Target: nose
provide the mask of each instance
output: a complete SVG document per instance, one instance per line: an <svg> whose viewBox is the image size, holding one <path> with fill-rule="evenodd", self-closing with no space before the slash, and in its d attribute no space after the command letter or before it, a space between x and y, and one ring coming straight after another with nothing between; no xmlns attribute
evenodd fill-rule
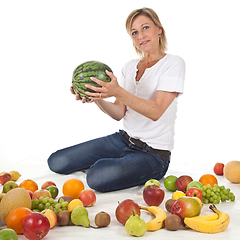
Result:
<svg viewBox="0 0 240 240"><path fill-rule="evenodd" d="M140 40L144 38L144 34L140 31L138 35L138 39Z"/></svg>

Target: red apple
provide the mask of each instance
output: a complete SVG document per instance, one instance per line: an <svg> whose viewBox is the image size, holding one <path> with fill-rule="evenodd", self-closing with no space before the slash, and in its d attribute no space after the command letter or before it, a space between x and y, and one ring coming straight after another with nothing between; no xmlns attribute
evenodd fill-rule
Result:
<svg viewBox="0 0 240 240"><path fill-rule="evenodd" d="M4 185L5 183L12 180L12 175L11 174L6 172L2 172L0 175L0 184Z"/></svg>
<svg viewBox="0 0 240 240"><path fill-rule="evenodd" d="M179 177L176 181L176 186L177 190L181 191L185 193L188 185L192 180L193 182L193 180L190 176L186 175L183 175Z"/></svg>
<svg viewBox="0 0 240 240"><path fill-rule="evenodd" d="M223 175L224 164L222 163L216 163L213 169L213 170L216 175Z"/></svg>
<svg viewBox="0 0 240 240"><path fill-rule="evenodd" d="M80 193L79 198L82 202L84 207L90 207L94 205L96 201L96 196L93 190L89 189L84 189L86 190L82 190Z"/></svg>
<svg viewBox="0 0 240 240"><path fill-rule="evenodd" d="M57 216L55 212L53 210L49 209L46 209L41 212L41 213L47 217L49 221L50 225L50 229L51 229L56 226L57 222Z"/></svg>
<svg viewBox="0 0 240 240"><path fill-rule="evenodd" d="M32 200L32 198L33 192L29 190L26 191L29 193L29 194Z"/></svg>
<svg viewBox="0 0 240 240"><path fill-rule="evenodd" d="M47 181L43 183L41 187L41 189L47 189L47 187L51 186L55 186L57 185L53 182L51 181Z"/></svg>
<svg viewBox="0 0 240 240"><path fill-rule="evenodd" d="M164 198L165 194L164 190L159 186L155 185L148 185L148 186L144 188L143 192L143 196L144 200L145 201L147 205L152 206L159 206L162 202Z"/></svg>
<svg viewBox="0 0 240 240"><path fill-rule="evenodd" d="M24 236L29 239L41 239L47 235L50 229L50 224L48 218L41 213L35 212L28 214L23 220L22 224L22 228Z"/></svg>
<svg viewBox="0 0 240 240"><path fill-rule="evenodd" d="M51 194L48 190L44 189L40 189L40 190L35 191L32 196L32 199L39 199L41 196L45 198L47 197L51 198Z"/></svg>
<svg viewBox="0 0 240 240"><path fill-rule="evenodd" d="M186 196L192 197L196 197L200 199L201 201L202 197L202 193L200 189L195 187L190 187L192 188L188 188L186 192Z"/></svg>
<svg viewBox="0 0 240 240"><path fill-rule="evenodd" d="M179 216L182 220L183 221L185 217L192 217L197 216L199 215L201 211L201 207L198 201L192 197L185 196L178 199L173 203L171 210L171 214L174 214Z"/></svg>
<svg viewBox="0 0 240 240"><path fill-rule="evenodd" d="M140 207L136 202L131 199L127 199L123 201L122 201L117 207L115 211L115 215L117 220L124 225L130 216L133 215L133 210L139 217L141 213L140 211Z"/></svg>

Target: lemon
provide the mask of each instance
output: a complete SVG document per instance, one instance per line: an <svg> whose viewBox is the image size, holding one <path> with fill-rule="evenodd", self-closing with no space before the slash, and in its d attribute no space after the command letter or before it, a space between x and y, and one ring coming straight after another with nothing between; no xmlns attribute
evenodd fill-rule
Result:
<svg viewBox="0 0 240 240"><path fill-rule="evenodd" d="M176 200L184 196L186 196L184 192L178 190L174 192L172 196L172 199L176 199Z"/></svg>
<svg viewBox="0 0 240 240"><path fill-rule="evenodd" d="M79 199L73 199L68 205L68 211L71 212L73 211L73 209L79 206L83 206L83 204L81 200Z"/></svg>

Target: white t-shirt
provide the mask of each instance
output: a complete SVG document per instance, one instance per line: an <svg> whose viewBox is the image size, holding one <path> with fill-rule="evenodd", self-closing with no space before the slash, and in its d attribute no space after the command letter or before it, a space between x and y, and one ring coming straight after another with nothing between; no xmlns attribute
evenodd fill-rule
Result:
<svg viewBox="0 0 240 240"><path fill-rule="evenodd" d="M140 59L135 59L130 61L123 66L121 77L119 83L121 86L129 92L141 98L153 100L157 90L162 90L162 91L183 93L185 73L185 64L183 59L178 56L167 54L153 66L146 69L143 75L139 81L135 81L137 70L137 66ZM174 127L177 109L177 97L157 121L156 122L136 112L128 107L123 120L123 127L130 137L139 139L155 149L167 150L171 151L173 149L174 139Z"/></svg>

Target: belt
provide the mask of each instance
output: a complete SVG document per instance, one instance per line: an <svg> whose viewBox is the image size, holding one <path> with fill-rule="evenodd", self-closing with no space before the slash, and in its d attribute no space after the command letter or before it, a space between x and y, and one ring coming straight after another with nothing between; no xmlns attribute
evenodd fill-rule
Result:
<svg viewBox="0 0 240 240"><path fill-rule="evenodd" d="M163 150L155 149L149 146L144 142L138 139L133 138L128 135L125 131L123 131L121 132L124 137L131 143L135 146L141 149L145 149L147 151L151 153L156 154L167 159L170 159L171 152L167 150Z"/></svg>

